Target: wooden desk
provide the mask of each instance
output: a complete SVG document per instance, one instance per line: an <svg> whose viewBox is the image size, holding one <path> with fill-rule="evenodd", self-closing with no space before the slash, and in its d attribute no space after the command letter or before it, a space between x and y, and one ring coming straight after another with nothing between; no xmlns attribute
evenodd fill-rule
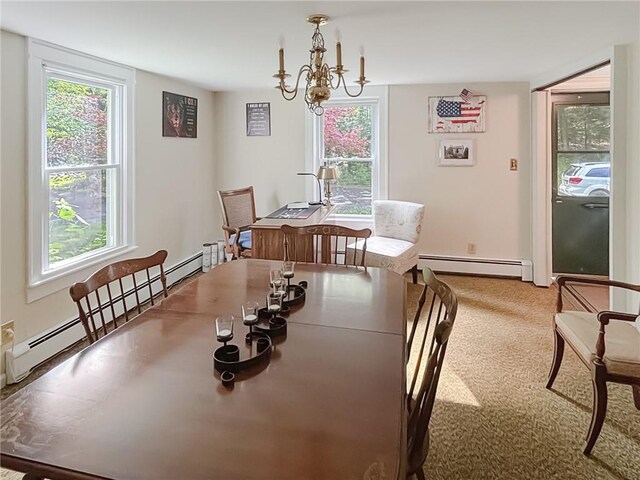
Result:
<svg viewBox="0 0 640 480"><path fill-rule="evenodd" d="M287 339L277 341L270 363L259 371L240 372L231 391L222 386L212 366L212 352L218 345L214 332L214 317L226 313L239 314L243 301L261 301L267 291L269 268L279 263L260 260L238 260L219 266L38 379L2 403L1 466L52 478L171 479L350 479L375 478L382 470L389 479L403 478L406 446L405 391L405 279L386 270L297 265L295 281L308 280L306 305L290 314ZM246 328L236 322L234 343L241 342Z"/></svg>
<svg viewBox="0 0 640 480"><path fill-rule="evenodd" d="M306 219L283 219L263 218L251 226L252 236L252 258L278 260L284 260L283 236L279 228L285 224L296 226L304 226L324 223L326 219L333 211L337 207L333 206L322 206Z"/></svg>

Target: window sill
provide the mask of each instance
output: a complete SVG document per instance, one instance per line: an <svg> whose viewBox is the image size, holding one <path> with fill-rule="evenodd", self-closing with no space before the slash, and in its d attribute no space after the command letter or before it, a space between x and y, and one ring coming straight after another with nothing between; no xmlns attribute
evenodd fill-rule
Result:
<svg viewBox="0 0 640 480"><path fill-rule="evenodd" d="M373 229L373 215L349 215L331 214L327 219L329 222L345 226L351 228L357 229L368 228Z"/></svg>
<svg viewBox="0 0 640 480"><path fill-rule="evenodd" d="M45 278L33 281L28 285L27 292L27 303L31 303L52 294L69 287L76 282L85 280L89 276L95 271L110 263L114 259L135 251L138 247L138 245L117 248L96 257L88 259L80 264L68 267L61 271L54 274L50 274Z"/></svg>

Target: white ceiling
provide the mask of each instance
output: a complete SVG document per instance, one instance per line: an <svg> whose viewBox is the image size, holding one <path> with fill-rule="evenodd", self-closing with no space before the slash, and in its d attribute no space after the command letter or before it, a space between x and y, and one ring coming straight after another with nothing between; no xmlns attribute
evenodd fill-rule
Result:
<svg viewBox="0 0 640 480"><path fill-rule="evenodd" d="M232 90L273 87L276 81L271 78L277 68L277 51L281 42L285 46L287 70L292 74L307 60L313 27L305 22L306 15L325 12L333 21L321 28L328 48L328 61L334 64L336 31L340 31L343 47L343 63L351 71L347 79L356 80L359 52L363 49L367 64L367 76L375 84L441 83L492 81L527 81L569 62L575 61L612 45L638 41L640 13L638 2L509 2L456 1L440 2L266 2L188 2L184 1L124 2L85 1L67 2L15 2L3 0L0 6L0 24L3 29L44 40L142 69L183 79L212 90Z"/></svg>

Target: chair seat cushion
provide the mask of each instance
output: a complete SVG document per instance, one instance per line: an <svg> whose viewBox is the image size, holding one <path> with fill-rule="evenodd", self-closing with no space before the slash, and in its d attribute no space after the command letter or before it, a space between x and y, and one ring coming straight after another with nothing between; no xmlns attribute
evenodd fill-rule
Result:
<svg viewBox="0 0 640 480"><path fill-rule="evenodd" d="M252 239L251 230L240 232L240 235L238 243L241 248L246 249L252 249ZM230 244L233 244L235 239L235 233L229 237Z"/></svg>
<svg viewBox="0 0 640 480"><path fill-rule="evenodd" d="M632 376L640 376L640 333L631 322L611 320L605 328L605 352L604 361L608 373L612 374ZM591 366L596 354L596 344L600 325L596 314L586 312L569 311L556 314L555 319L556 326L564 338L573 348L579 356Z"/></svg>
<svg viewBox="0 0 640 480"><path fill-rule="evenodd" d="M367 248L365 256L365 266L385 268L401 274L405 273L418 263L418 249L417 245L407 241L387 237L373 236L367 240ZM362 250L363 240L359 240L347 246L347 257L348 261L353 258L355 250Z"/></svg>

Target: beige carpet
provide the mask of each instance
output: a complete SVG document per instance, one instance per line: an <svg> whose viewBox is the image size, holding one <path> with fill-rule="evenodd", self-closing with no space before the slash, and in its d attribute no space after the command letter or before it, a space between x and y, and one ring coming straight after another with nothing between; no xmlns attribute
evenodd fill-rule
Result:
<svg viewBox="0 0 640 480"><path fill-rule="evenodd" d="M589 425L591 408L591 387L589 373L569 348L552 392L544 388L552 353L551 319L554 310L555 290L538 288L516 280L442 276L458 294L460 307L448 349L431 426L431 448L425 469L426 476L432 480L531 479L611 479L640 480L640 413L633 405L630 387L611 385L609 389L609 408L604 428L590 458L581 455L582 441ZM408 300L410 318L421 287L410 284ZM2 469L1 479L18 479L22 476Z"/></svg>

